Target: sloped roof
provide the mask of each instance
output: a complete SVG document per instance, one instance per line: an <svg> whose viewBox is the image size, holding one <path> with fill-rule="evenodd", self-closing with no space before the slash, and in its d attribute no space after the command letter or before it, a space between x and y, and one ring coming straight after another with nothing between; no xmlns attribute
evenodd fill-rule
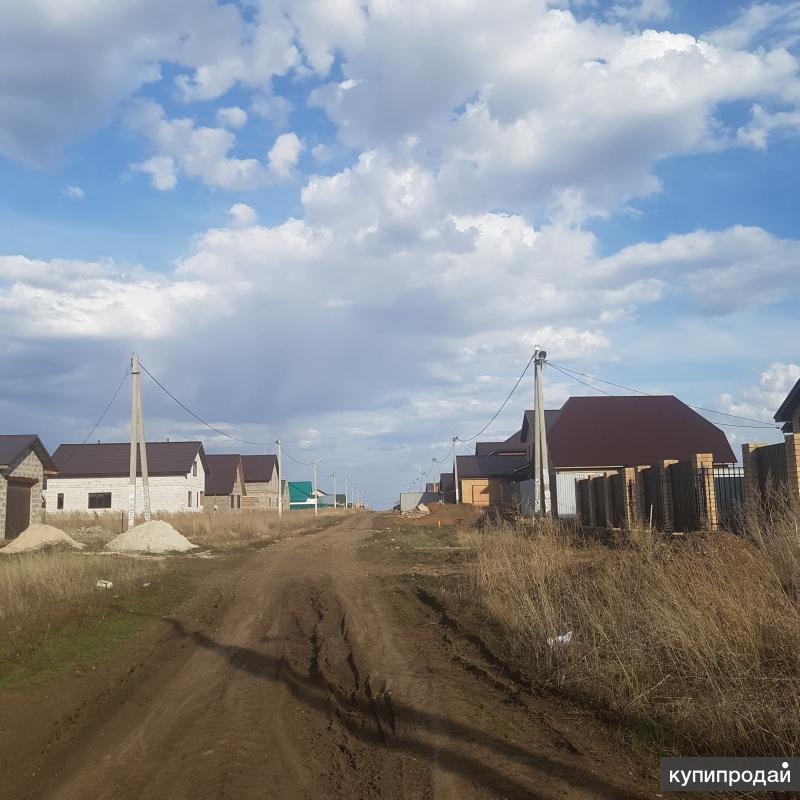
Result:
<svg viewBox="0 0 800 800"><path fill-rule="evenodd" d="M0 467L6 467L12 464L30 448L35 451L44 468L45 472L55 472L56 468L49 453L36 434L16 434L14 435L0 435Z"/></svg>
<svg viewBox="0 0 800 800"><path fill-rule="evenodd" d="M268 482L272 480L273 474L277 467L277 457L274 455L242 455L241 458L244 474L244 479L246 483L257 482Z"/></svg>
<svg viewBox="0 0 800 800"><path fill-rule="evenodd" d="M535 429L535 410L526 410L524 415L522 427L520 431L520 442L527 445L529 435L532 436ZM544 409L545 426L545 430L548 437L553 426L561 413L562 409Z"/></svg>
<svg viewBox="0 0 800 800"><path fill-rule="evenodd" d="M237 477L238 472L241 468L241 457L237 454L213 454L206 456L211 473L206 475L205 492L206 496L220 496L232 494Z"/></svg>
<svg viewBox="0 0 800 800"><path fill-rule="evenodd" d="M305 502L313 498L313 486L311 481L302 481L298 482L288 482L290 502L297 503Z"/></svg>
<svg viewBox="0 0 800 800"><path fill-rule="evenodd" d="M484 456L498 454L504 455L522 453L526 453L526 446L522 440L522 430L520 430L510 436L502 442L477 442L475 449L475 456Z"/></svg>
<svg viewBox="0 0 800 800"><path fill-rule="evenodd" d="M97 477L120 477L129 475L130 467L130 443L97 443L93 444L61 444L52 456L60 478ZM185 442L147 442L146 449L149 476L158 476L186 475L192 470L192 465L199 454L207 476L209 471L208 464L201 441L187 441ZM137 475L141 476L141 465L137 447Z"/></svg>
<svg viewBox="0 0 800 800"><path fill-rule="evenodd" d="M736 460L725 433L674 396L626 396L572 397L566 402L548 434L548 449L551 464L557 468L585 468L647 465L666 459L685 459L697 453L713 453L714 463L734 463Z"/></svg>
<svg viewBox="0 0 800 800"><path fill-rule="evenodd" d="M800 378L792 388L774 416L775 421L781 423L790 423L793 415L800 403ZM784 426L784 432L791 432L791 426Z"/></svg>
<svg viewBox="0 0 800 800"><path fill-rule="evenodd" d="M465 455L457 457L457 463L459 480L466 478L483 478L509 476L518 468L528 463L525 455L518 456L510 455L475 456Z"/></svg>

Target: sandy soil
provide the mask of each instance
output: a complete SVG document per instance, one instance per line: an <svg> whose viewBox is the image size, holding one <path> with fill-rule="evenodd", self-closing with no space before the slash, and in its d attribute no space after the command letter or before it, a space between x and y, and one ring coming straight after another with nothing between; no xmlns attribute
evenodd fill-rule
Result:
<svg viewBox="0 0 800 800"><path fill-rule="evenodd" d="M653 795L637 788L636 768L595 722L575 710L506 685L499 669L443 622L437 609L404 597L386 562L373 564L356 558L356 548L383 522L366 513L323 532L286 541L231 562L212 564L198 607L163 622L161 633L126 645L111 662L42 690L0 692L0 797L51 799L146 798L442 798L633 798Z"/></svg>

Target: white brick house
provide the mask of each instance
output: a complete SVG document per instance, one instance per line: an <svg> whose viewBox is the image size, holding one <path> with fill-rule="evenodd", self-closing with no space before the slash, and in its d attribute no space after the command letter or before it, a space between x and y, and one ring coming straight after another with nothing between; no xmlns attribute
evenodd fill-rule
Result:
<svg viewBox="0 0 800 800"><path fill-rule="evenodd" d="M130 443L101 443L95 444L62 444L52 456L59 475L48 479L45 493L47 512L128 512ZM208 466L202 443L195 442L159 442L146 444L151 508L153 512L202 511L203 497ZM144 500L140 465L137 466L136 507L138 513L144 509Z"/></svg>

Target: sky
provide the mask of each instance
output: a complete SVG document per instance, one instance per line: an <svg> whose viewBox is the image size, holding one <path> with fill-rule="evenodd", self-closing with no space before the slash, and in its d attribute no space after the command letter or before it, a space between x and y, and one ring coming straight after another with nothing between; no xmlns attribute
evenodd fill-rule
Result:
<svg viewBox="0 0 800 800"><path fill-rule="evenodd" d="M331 489L331 474L356 481L375 507L389 507L416 476L447 454L453 434L467 440L495 414L538 344L555 364L648 392L675 394L688 403L768 422L800 373L800 233L797 213L800 178L800 3L671 0L209 0L3 0L0 23L0 432L38 433L51 450L63 442L127 440L130 391L125 384L98 428L91 430L125 376L132 350L170 392L203 419L234 437L257 443L286 442L286 478L309 479L308 461L320 457L321 487ZM142 384L147 439L202 439L209 452L262 452L263 446L238 444L199 424L145 375ZM528 376L482 439L501 439L516 431L534 390ZM543 391L548 409L592 390L546 366ZM737 450L744 441L777 441L777 430L732 427L744 421L706 413L724 427Z"/></svg>

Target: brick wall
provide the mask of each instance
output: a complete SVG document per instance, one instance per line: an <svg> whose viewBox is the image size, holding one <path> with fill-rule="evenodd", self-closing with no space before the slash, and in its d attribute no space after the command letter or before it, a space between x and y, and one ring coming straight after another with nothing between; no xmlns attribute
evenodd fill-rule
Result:
<svg viewBox="0 0 800 800"><path fill-rule="evenodd" d="M2 474L9 479L14 477L34 479L36 482L30 489L31 504L30 509L30 524L41 522L42 494L44 476L43 471L43 465L36 454L32 449L28 449L16 462L10 465ZM7 483L5 479L0 478L0 536L5 536L6 505L7 501Z"/></svg>

